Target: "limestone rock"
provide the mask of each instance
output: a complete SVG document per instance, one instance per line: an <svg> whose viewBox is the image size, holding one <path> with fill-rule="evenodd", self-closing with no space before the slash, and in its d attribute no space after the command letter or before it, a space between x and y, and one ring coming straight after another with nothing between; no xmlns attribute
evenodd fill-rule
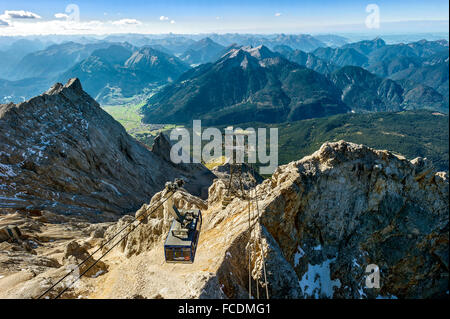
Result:
<svg viewBox="0 0 450 319"><path fill-rule="evenodd" d="M76 244L71 243L63 253L64 267L46 267L30 269L25 273L0 279L0 283L19 281L23 282L2 294L25 297L34 296L65 272L68 258L74 258L78 260L126 227L139 226L128 236L126 228L119 237L126 236L117 249L104 258L108 271L98 278L94 276L85 278L64 297L85 296L95 298L248 298L249 288L252 296L266 297L265 274L270 298L446 298L448 289L448 208L448 173L435 171L426 159L418 158L411 161L387 151L372 149L362 145L341 141L333 143L326 143L315 153L302 159L279 167L273 175L249 191L249 195L258 196L258 202L235 198L226 208L222 208L225 185L221 179L216 179L210 188L207 202L182 189L174 194L174 203L179 208L197 208L202 211L203 221L194 264L165 264L163 246L171 221L164 203L165 191L157 193L132 216L126 215L106 229L102 241L91 240L92 228L86 223L73 224L80 234ZM369 265L376 265L380 272L380 288L366 287L366 270ZM17 247L16 253L31 255L22 247ZM24 229L28 232L34 227L31 223Z"/></svg>
<svg viewBox="0 0 450 319"><path fill-rule="evenodd" d="M326 143L314 154L301 160L278 168L270 180L263 183L259 190L266 195L263 204L261 221L278 244L283 254L294 268L305 297L364 298L388 297L413 298L443 297L446 293L448 282L448 254L438 254L448 248L448 179L446 173L433 171L426 159L416 159L410 162L387 151L374 150L364 146L342 141L335 143ZM365 269L368 264L377 264L381 273L381 287L377 289L365 288ZM316 281L307 274L313 274L316 269L329 276ZM312 287L319 287L316 292Z"/></svg>
<svg viewBox="0 0 450 319"><path fill-rule="evenodd" d="M88 260L77 269L76 270L77 277L78 276L86 271L87 271L85 275L89 277L98 276L102 274L107 271L107 265L102 261L97 261L93 256L89 258L90 255L85 245L82 246L75 240L68 243L65 249L63 260L64 264L69 265L76 267L81 263L86 260Z"/></svg>
<svg viewBox="0 0 450 319"><path fill-rule="evenodd" d="M174 200L178 207L199 207L204 217L195 263L186 267L172 268L171 276L160 284L175 285L183 284L179 289L192 285L205 287L200 294L198 287L190 293L174 296L217 297L217 291L230 298L247 298L249 289L248 264L250 258L251 294L265 296L264 264L266 269L269 297L274 298L432 298L445 297L448 285L448 173L434 171L428 160L419 158L411 161L387 151L374 150L365 146L342 141L334 143L325 143L317 152L300 160L279 167L270 179L265 180L249 193L260 197L258 204L235 198L224 210L221 205L225 187L223 180L217 179L210 188L207 203L184 192L177 193ZM160 261L155 266L155 275L143 274L149 282L161 280L157 277L166 271L162 253L162 246L170 224L162 204L153 215L124 242L122 248L131 265L141 256L149 254ZM366 267L375 264L380 272L380 288L366 288ZM150 205L145 205L135 214L138 219L166 197L163 191L153 197ZM195 275L207 269L211 274L210 279L197 281Z"/></svg>

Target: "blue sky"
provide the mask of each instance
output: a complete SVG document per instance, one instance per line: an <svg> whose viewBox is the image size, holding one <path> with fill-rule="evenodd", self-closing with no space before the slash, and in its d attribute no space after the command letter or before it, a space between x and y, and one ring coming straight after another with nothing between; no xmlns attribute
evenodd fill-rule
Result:
<svg viewBox="0 0 450 319"><path fill-rule="evenodd" d="M332 32L337 30L343 32L366 32L365 20L369 14L366 10L367 5L373 3L379 7L380 26L378 32L404 32L410 30L414 32L447 32L449 1L437 0L358 1L304 0L279 0L275 1L259 0L229 0L225 1L187 0L167 0L163 1L139 0L118 1L114 0L96 0L62 1L42 0L10 1L0 0L0 34L52 32L57 33L90 33L94 32L107 33L135 32L140 33L160 33L255 32L263 33L280 32L292 33L307 32ZM66 6L73 3L79 8L80 20L70 24L66 23ZM22 19L18 15L6 14L5 11L37 14L35 18ZM425 27L420 21L428 21ZM57 19L54 14L60 14Z"/></svg>

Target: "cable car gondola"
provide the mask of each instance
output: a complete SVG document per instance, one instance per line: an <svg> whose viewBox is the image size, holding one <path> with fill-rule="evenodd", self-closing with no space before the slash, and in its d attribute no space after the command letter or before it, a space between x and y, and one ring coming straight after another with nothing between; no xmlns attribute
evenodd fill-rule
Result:
<svg viewBox="0 0 450 319"><path fill-rule="evenodd" d="M202 218L201 211L197 209L178 210L171 199L173 193L182 186L184 182L179 179L172 183L170 182L166 184L167 191L166 196L170 196L167 202L167 209L174 218L164 244L164 249L165 261L169 263L193 263L195 256L197 246L202 222Z"/></svg>

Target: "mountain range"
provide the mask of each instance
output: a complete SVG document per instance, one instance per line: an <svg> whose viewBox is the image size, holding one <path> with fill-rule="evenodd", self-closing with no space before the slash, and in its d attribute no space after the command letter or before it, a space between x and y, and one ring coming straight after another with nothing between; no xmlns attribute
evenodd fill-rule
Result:
<svg viewBox="0 0 450 319"><path fill-rule="evenodd" d="M150 87L157 87L178 78L183 72L189 69L189 66L177 58L166 53L156 50L151 47L145 46L133 51L128 46L120 45L112 45L106 48L94 51L89 57L83 60L58 77L60 81L74 76L80 79L87 91L97 100L101 102L107 102L110 97L119 94L124 97L130 97L143 92Z"/></svg>
<svg viewBox="0 0 450 319"><path fill-rule="evenodd" d="M36 95L45 88L58 81L63 82L72 77L77 77L82 81L87 92L93 96L100 102L106 102L109 98L117 96L127 98L174 80L190 67L186 64L172 55L148 46L137 48L126 42L121 43L103 42L91 44L82 44L71 42L57 45L53 45L46 49L28 54L14 68L15 72L13 77L8 80L0 80L0 88L5 102L11 100L16 101L25 100L31 96ZM20 80L13 80L16 78L23 78Z"/></svg>
<svg viewBox="0 0 450 319"><path fill-rule="evenodd" d="M49 77L54 76L66 70L78 62L88 57L95 50L109 46L111 44L104 42L100 42L92 44L83 44L72 42L68 42L56 45L52 45L43 50L32 52L24 56L14 67L10 72L9 78L15 80L27 78Z"/></svg>
<svg viewBox="0 0 450 319"><path fill-rule="evenodd" d="M411 81L395 81L380 77L359 66L333 67L336 65L297 50L288 52L287 56L295 59L303 65L290 61L277 52L273 52L264 46L252 47L251 46L233 48L216 62L201 65L185 73L175 82L168 85L151 97L143 108L145 122L170 123L188 123L194 119L201 119L210 124L238 123L251 116L255 121L268 122L281 122L326 116L351 111L357 112L394 111L425 108L448 112L448 104L443 96L431 87ZM376 43L361 45L363 51L380 45L378 39ZM313 67L317 70L326 68L326 74L322 74L306 67ZM350 49L357 53L357 49Z"/></svg>
<svg viewBox="0 0 450 319"><path fill-rule="evenodd" d="M387 44L381 38L377 38L368 42L368 40L346 44L339 48L319 48L311 52L316 56L328 62L342 67L350 65L362 67L375 74L381 77L386 77L396 80L410 80L416 83L425 85L433 88L443 95L448 103L449 67L449 42L444 40L430 41L423 40L406 44L402 43L398 44Z"/></svg>
<svg viewBox="0 0 450 319"><path fill-rule="evenodd" d="M230 202L226 183L229 166L214 169L219 178L201 164L175 164L170 161L170 144L163 134L158 135L150 149L135 140L84 91L79 80L74 77L65 84L57 83L44 93L19 104L0 104L0 287L0 298L54 298L60 293L63 298L243 298L264 292L263 277L271 298L364 298L373 299L446 298L448 289L448 189L448 172L436 172L429 159L418 157L411 160L395 153L343 141L322 143L322 139L334 140L350 132L373 145L408 148L408 157L431 154L441 160L440 166L448 167L448 116L434 111L343 114L282 124L280 132L281 160L296 154L286 165L279 166L270 178L253 180L247 168L242 174L257 195L256 206L239 193ZM246 98L270 109L279 102L281 111L288 111L287 117L320 110L331 113L346 105L342 100L340 86L358 98L358 82L368 82L368 96L380 91L381 104L401 99L402 85L388 79L381 79L361 67L345 66L327 76L292 62L263 46L233 48L216 62L204 64L189 70L180 77L184 83L176 81L165 88L175 87L195 101L197 88L208 99L230 90L234 95L222 95L215 106L221 114L223 102L231 103ZM172 223L167 211L165 183L181 177L187 183L171 197L177 209L199 209L202 213L200 238L195 253L195 263L178 267L164 261L164 245ZM145 54L127 58L128 51L118 46L112 56L101 50L93 56L112 66L148 64ZM365 265L375 261L387 282L382 289L366 288ZM57 285L74 265L81 265L78 285ZM211 94L203 87L205 79L216 84ZM306 148L314 150L301 159L298 152L305 152ZM252 120L254 114L241 114L238 109L236 114ZM250 236L252 229L261 231L260 235ZM248 274L255 274L250 287ZM183 117L179 110L170 116ZM225 81L231 74L236 81ZM267 251L263 264L260 256Z"/></svg>
<svg viewBox="0 0 450 319"><path fill-rule="evenodd" d="M14 50L18 52L15 64L6 58L9 64L0 80L0 98L3 102L24 100L39 93L54 82L63 82L72 77L79 77L86 91L102 104L120 104L133 98L137 95L151 96L144 110L147 122L177 120L176 112L184 113L184 122L190 114L204 114L206 119L214 117L218 123L234 117L231 121L243 121L238 117L254 113L260 121L281 121L329 115L352 110L356 112L413 109L432 109L442 112L448 112L448 42L444 40L389 44L380 38L350 43L343 38L331 35L313 37L309 35L266 35L225 34L200 38L177 36L110 35L102 40L80 38L75 42L64 42L43 48L44 42L16 42L0 55L12 57ZM230 66L246 55L247 66L244 72ZM234 58L229 67L220 68L231 55L242 48L243 53ZM267 57L247 53L256 48L262 48ZM186 111L182 106L197 104ZM211 89L215 96L203 91ZM296 67L299 71L294 76L292 72ZM308 77L314 78L310 84Z"/></svg>
<svg viewBox="0 0 450 319"><path fill-rule="evenodd" d="M271 51L266 46L247 47L233 48L216 62L201 65L185 73L175 82L167 86L149 99L147 104L143 109L145 116L144 121L155 121L164 123L177 122L189 123L193 118L199 118L210 124L215 123L237 123L250 116L261 122L293 120L311 117L320 117L344 112L348 109L340 100L339 92L325 76L287 60L280 55Z"/></svg>
<svg viewBox="0 0 450 319"><path fill-rule="evenodd" d="M44 49L46 45L45 43L37 39L29 40L31 39L19 39L11 43L1 45L0 54L0 74L3 74L3 79L5 74L9 74L12 70L13 67L17 65L22 58L26 55L30 53Z"/></svg>
<svg viewBox="0 0 450 319"><path fill-rule="evenodd" d="M180 59L191 65L200 64L209 62L213 62L219 58L220 58L220 54L225 48L225 47L215 42L209 38L205 38L196 42L187 48L187 49L180 57Z"/></svg>

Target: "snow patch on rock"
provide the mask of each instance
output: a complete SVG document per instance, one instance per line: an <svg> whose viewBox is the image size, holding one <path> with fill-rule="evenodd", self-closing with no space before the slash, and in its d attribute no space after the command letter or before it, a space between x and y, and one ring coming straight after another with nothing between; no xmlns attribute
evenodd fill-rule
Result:
<svg viewBox="0 0 450 319"><path fill-rule="evenodd" d="M297 251L294 255L294 266L297 267L299 263L300 258L302 258L305 254L305 253L300 246L298 246Z"/></svg>
<svg viewBox="0 0 450 319"><path fill-rule="evenodd" d="M316 299L325 297L326 298L333 298L333 288L342 286L339 279L331 280L330 273L330 264L335 261L336 258L332 258L324 261L323 263L315 265L308 264L308 269L299 282L299 284L306 298L314 298Z"/></svg>

